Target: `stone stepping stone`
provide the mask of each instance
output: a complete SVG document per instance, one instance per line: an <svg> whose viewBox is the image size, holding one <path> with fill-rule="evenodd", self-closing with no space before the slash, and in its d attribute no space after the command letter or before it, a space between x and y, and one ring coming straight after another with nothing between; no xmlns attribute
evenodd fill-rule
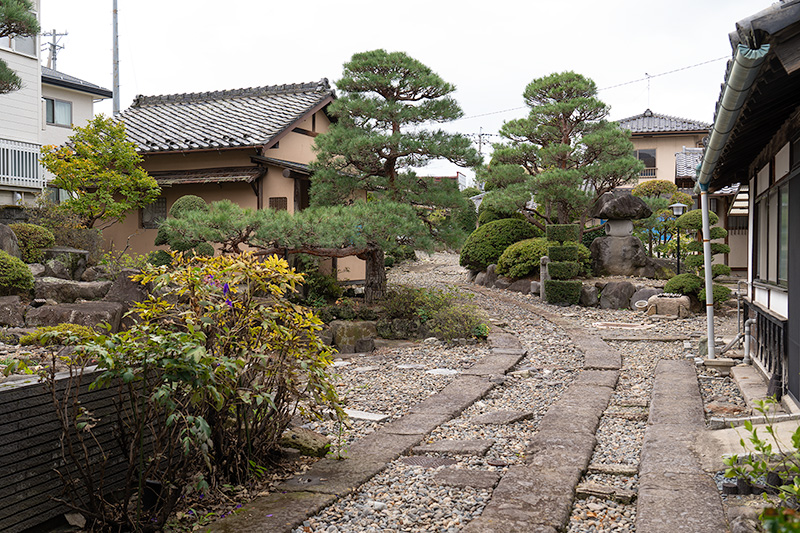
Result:
<svg viewBox="0 0 800 533"><path fill-rule="evenodd" d="M602 463L593 463L589 465L587 472L590 473L595 473L619 476L632 476L637 475L639 470L638 465L623 464L615 463L604 464Z"/></svg>
<svg viewBox="0 0 800 533"><path fill-rule="evenodd" d="M411 449L411 454L420 455L427 453L442 453L454 455L464 455L483 456L496 441L489 439L477 439L475 440L443 440L428 444L417 446Z"/></svg>
<svg viewBox="0 0 800 533"><path fill-rule="evenodd" d="M335 367L341 367L348 366L352 364L352 362L348 361L334 361L332 366Z"/></svg>
<svg viewBox="0 0 800 533"><path fill-rule="evenodd" d="M636 493L631 490L618 487L590 482L586 482L578 485L576 489L576 498L587 498L591 496L604 500L612 500L624 504L630 504L636 497Z"/></svg>
<svg viewBox="0 0 800 533"><path fill-rule="evenodd" d="M384 414L372 413L354 409L350 409L346 408L342 410L351 418L359 420L365 420L369 421L380 422L385 420L389 418L389 416Z"/></svg>
<svg viewBox="0 0 800 533"><path fill-rule="evenodd" d="M469 487L477 489L493 489L497 484L500 478L501 474L497 472L464 469L446 468L434 474L433 478L438 484L460 488L464 488Z"/></svg>
<svg viewBox="0 0 800 533"><path fill-rule="evenodd" d="M446 466L458 463L455 459L444 457L414 456L409 457L404 457L399 460L408 465L424 467L425 468L435 468L441 466Z"/></svg>
<svg viewBox="0 0 800 533"><path fill-rule="evenodd" d="M360 367L357 367L351 370L354 372L361 373L362 373L380 370L380 366L364 366Z"/></svg>
<svg viewBox="0 0 800 533"><path fill-rule="evenodd" d="M458 370L443 368L437 368L435 369L428 370L427 369L426 374L437 375L453 375L458 374Z"/></svg>
<svg viewBox="0 0 800 533"><path fill-rule="evenodd" d="M530 411L504 410L500 410L482 414L471 419L471 423L478 425L490 424L497 425L505 425L510 424L533 417L534 413Z"/></svg>
<svg viewBox="0 0 800 533"><path fill-rule="evenodd" d="M400 364L396 366L399 369L424 369L426 365L418 364Z"/></svg>

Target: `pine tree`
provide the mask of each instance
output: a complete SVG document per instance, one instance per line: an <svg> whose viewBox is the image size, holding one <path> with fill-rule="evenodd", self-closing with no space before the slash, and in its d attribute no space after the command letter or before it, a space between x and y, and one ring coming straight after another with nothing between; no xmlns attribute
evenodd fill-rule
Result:
<svg viewBox="0 0 800 533"><path fill-rule="evenodd" d="M2 0L0 4L0 38L13 37L35 36L39 31L39 24L36 15L32 12L33 6L30 0ZM0 95L18 90L22 87L22 80L14 71L9 68L6 62L0 59Z"/></svg>

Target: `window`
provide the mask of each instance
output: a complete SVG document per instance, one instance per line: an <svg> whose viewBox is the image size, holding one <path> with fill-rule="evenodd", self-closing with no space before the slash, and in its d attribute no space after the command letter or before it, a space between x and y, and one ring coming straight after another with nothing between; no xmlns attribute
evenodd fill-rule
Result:
<svg viewBox="0 0 800 533"><path fill-rule="evenodd" d="M72 106L71 102L53 99L49 98L45 98L46 112L46 123L56 125L70 127L72 126Z"/></svg>
<svg viewBox="0 0 800 533"><path fill-rule="evenodd" d="M286 211L288 208L288 201L287 197L270 197L268 205L270 209Z"/></svg>
<svg viewBox="0 0 800 533"><path fill-rule="evenodd" d="M166 197L159 197L152 203L141 209L141 227L147 229L156 229L160 223L162 221L167 217Z"/></svg>
<svg viewBox="0 0 800 533"><path fill-rule="evenodd" d="M36 57L36 41L35 36L22 36L10 37L6 36L4 37L0 37L0 48L10 49L19 53Z"/></svg>
<svg viewBox="0 0 800 533"><path fill-rule="evenodd" d="M656 149L643 149L639 150L635 150L635 156L644 163L645 167L640 173L640 178L651 178L656 176Z"/></svg>
<svg viewBox="0 0 800 533"><path fill-rule="evenodd" d="M778 188L774 188L760 197L756 203L755 219L757 224L755 249L756 255L756 277L761 281L787 286L788 280L788 253L789 244L788 235L789 219L788 184Z"/></svg>

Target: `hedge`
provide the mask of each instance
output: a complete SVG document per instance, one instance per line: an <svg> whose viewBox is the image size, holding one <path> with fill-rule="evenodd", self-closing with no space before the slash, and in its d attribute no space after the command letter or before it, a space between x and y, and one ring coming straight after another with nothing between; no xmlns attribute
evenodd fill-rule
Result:
<svg viewBox="0 0 800 533"><path fill-rule="evenodd" d="M580 235L580 227L576 224L552 224L546 226L546 236L548 240L560 243L568 241L574 242L578 242Z"/></svg>
<svg viewBox="0 0 800 533"><path fill-rule="evenodd" d="M553 279L562 280L571 279L577 277L580 271L580 264L575 261L551 261L547 266L548 272Z"/></svg>
<svg viewBox="0 0 800 533"><path fill-rule="evenodd" d="M582 282L578 280L561 280L551 279L544 282L546 297L548 303L553 304L562 304L575 305L579 304L582 285Z"/></svg>
<svg viewBox="0 0 800 533"><path fill-rule="evenodd" d="M550 260L555 262L564 261L578 261L578 247L574 245L566 245L562 246L556 245L550 245L548 251L548 256Z"/></svg>
<svg viewBox="0 0 800 533"><path fill-rule="evenodd" d="M531 223L517 219L504 219L487 223L476 229L468 238L462 249L459 263L464 267L475 270L485 270L490 264L496 264L503 253L511 244L536 236L537 230Z"/></svg>

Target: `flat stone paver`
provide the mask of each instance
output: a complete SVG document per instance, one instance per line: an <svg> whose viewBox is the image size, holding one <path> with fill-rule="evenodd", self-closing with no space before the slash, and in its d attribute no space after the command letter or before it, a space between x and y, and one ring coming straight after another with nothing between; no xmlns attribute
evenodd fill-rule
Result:
<svg viewBox="0 0 800 533"><path fill-rule="evenodd" d="M473 417L470 421L474 424L479 425L505 425L532 418L535 414L531 411L505 410L497 410Z"/></svg>
<svg viewBox="0 0 800 533"><path fill-rule="evenodd" d="M379 422L383 421L389 418L389 416L384 414L374 413L353 409L346 408L342 410L350 417L350 418L364 420Z"/></svg>
<svg viewBox="0 0 800 533"><path fill-rule="evenodd" d="M483 456L491 447L495 441L491 439L478 439L474 440L443 440L419 446L412 448L411 453L415 454L436 453L441 453L455 455L462 455Z"/></svg>
<svg viewBox="0 0 800 533"><path fill-rule="evenodd" d="M501 476L500 472L462 469L447 468L437 472L434 476L434 480L441 485L463 488L469 487L479 489L491 489L495 487Z"/></svg>

